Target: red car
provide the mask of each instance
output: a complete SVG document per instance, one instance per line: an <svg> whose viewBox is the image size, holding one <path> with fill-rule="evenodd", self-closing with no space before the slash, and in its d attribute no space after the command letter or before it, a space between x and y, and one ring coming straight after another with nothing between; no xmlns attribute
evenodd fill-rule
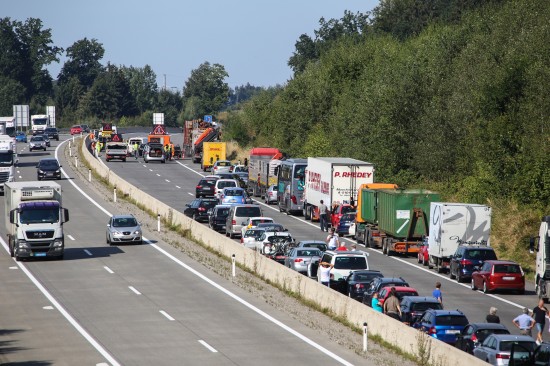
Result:
<svg viewBox="0 0 550 366"><path fill-rule="evenodd" d="M379 292L379 302L380 306L382 306L385 300L389 297L390 291L392 287L395 287L398 299L401 301L402 297L405 296L418 296L418 294L417 290L411 287L399 286L386 286L388 287L383 287Z"/></svg>
<svg viewBox="0 0 550 366"><path fill-rule="evenodd" d="M344 214L355 211L354 207L349 204L343 204L336 206L331 213L331 224L333 228L338 228L340 221L341 218Z"/></svg>
<svg viewBox="0 0 550 366"><path fill-rule="evenodd" d="M512 261L496 260L488 260L483 263L482 267L472 273L471 286L472 290L482 289L486 293L499 290L511 290L516 291L521 294L525 294L525 276L521 266L517 263Z"/></svg>
<svg viewBox="0 0 550 366"><path fill-rule="evenodd" d="M82 127L79 125L75 125L71 127L70 132L71 135L80 134L83 132Z"/></svg>
<svg viewBox="0 0 550 366"><path fill-rule="evenodd" d="M417 257L418 263L420 263L424 266L428 266L429 262L428 245L426 244L422 244Z"/></svg>

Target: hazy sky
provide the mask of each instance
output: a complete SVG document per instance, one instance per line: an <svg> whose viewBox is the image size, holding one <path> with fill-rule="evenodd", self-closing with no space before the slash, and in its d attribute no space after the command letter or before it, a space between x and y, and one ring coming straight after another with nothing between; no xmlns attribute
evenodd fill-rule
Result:
<svg viewBox="0 0 550 366"><path fill-rule="evenodd" d="M301 34L306 33L313 37L313 31L319 28L319 19L341 18L345 10L365 12L378 5L379 0L236 0L232 1L222 0L158 0L154 1L106 0L83 1L79 0L0 0L0 17L9 17L13 20L25 21L29 17L42 19L43 28L51 28L53 44L65 49L84 37L97 39L104 47L106 53L101 63L140 67L150 65L156 74L159 87L163 87L166 78L166 87L181 90L191 71L205 61L222 64L230 75L227 81L231 87L248 83L258 86L269 86L285 83L293 75L286 63L294 50L294 44ZM56 78L65 59L64 53L59 64L52 64L49 68L52 77Z"/></svg>

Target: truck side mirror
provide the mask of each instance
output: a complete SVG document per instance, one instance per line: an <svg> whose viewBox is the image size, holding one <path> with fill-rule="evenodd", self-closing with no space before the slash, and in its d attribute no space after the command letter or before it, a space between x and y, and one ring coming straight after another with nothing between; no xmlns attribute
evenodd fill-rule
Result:
<svg viewBox="0 0 550 366"><path fill-rule="evenodd" d="M11 210L9 214L10 222L11 224L15 224L16 222L15 218L16 210L17 209L12 209L14 210Z"/></svg>
<svg viewBox="0 0 550 366"><path fill-rule="evenodd" d="M67 208L63 208L63 222L68 222L69 220L69 210Z"/></svg>

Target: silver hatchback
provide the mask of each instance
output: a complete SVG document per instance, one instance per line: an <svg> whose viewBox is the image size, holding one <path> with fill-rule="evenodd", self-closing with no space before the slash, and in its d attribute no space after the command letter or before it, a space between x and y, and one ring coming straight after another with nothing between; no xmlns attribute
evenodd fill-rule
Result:
<svg viewBox="0 0 550 366"><path fill-rule="evenodd" d="M107 225L106 236L106 243L110 245L118 243L129 243L142 244L142 230L140 224L133 215L113 215L110 219Z"/></svg>
<svg viewBox="0 0 550 366"><path fill-rule="evenodd" d="M322 253L319 249L315 248L292 248L285 259L285 266L290 268L303 274L307 274L308 266L312 261L318 261L322 255Z"/></svg>
<svg viewBox="0 0 550 366"><path fill-rule="evenodd" d="M47 143L45 139L42 135L38 135L32 137L29 142L29 151L38 150L42 150L46 151L47 149Z"/></svg>

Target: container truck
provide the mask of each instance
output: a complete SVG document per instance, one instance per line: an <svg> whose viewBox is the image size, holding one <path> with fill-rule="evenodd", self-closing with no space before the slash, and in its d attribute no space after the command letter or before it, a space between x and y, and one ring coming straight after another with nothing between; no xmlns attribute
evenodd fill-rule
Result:
<svg viewBox="0 0 550 366"><path fill-rule="evenodd" d="M6 135L0 135L0 192L4 192L4 187L5 183L14 181L15 174L15 167L18 162L16 151L16 144L10 136Z"/></svg>
<svg viewBox="0 0 550 366"><path fill-rule="evenodd" d="M62 207L62 195L61 186L55 182L25 181L27 182L10 182L5 184L5 207L4 214L10 254L14 259L41 257L52 257L62 260L64 253L64 242L63 223L69 221L69 213L67 209Z"/></svg>
<svg viewBox="0 0 550 366"><path fill-rule="evenodd" d="M372 190L370 199L363 200L362 206L366 205L369 207L362 207L361 211L366 222L366 245L372 248L377 247L382 248L382 252L388 256L398 253L405 254L416 253L420 250L423 240L429 232L430 203L439 201L441 196L437 193L426 190L383 189L378 191Z"/></svg>
<svg viewBox="0 0 550 366"><path fill-rule="evenodd" d="M530 252L536 251L536 256L535 289L539 299L543 299L547 303L550 296L550 215L542 217L539 230L539 235L536 237L531 237L530 242Z"/></svg>
<svg viewBox="0 0 550 366"><path fill-rule="evenodd" d="M362 184L358 191L357 205L355 225L355 239L360 243L368 244L369 242L366 229L368 223L372 224L376 224L378 223L376 215L377 195L378 190L385 189L398 189L398 185L390 183L372 183L370 184Z"/></svg>
<svg viewBox="0 0 550 366"><path fill-rule="evenodd" d="M281 162L283 155L277 148L263 147L251 149L249 156L249 163L248 172L249 176L248 180L247 189L250 194L257 197L266 195L265 194L270 185L276 185L278 168Z"/></svg>
<svg viewBox="0 0 550 366"><path fill-rule="evenodd" d="M31 128L33 136L40 133L43 133L46 128L51 126L50 125L50 117L47 115L31 115Z"/></svg>
<svg viewBox="0 0 550 366"><path fill-rule="evenodd" d="M363 184L373 183L374 179L374 167L372 163L362 161L350 158L316 157L317 158L309 157L307 165L304 190L303 211L304 217L308 220L316 221L320 218L319 207L321 199L329 208L332 203L347 204L354 206L357 200L358 188Z"/></svg>
<svg viewBox="0 0 550 366"><path fill-rule="evenodd" d="M492 208L487 206L477 204L455 203L430 202L430 215L428 245L429 267L434 267L439 273L450 268L450 261L457 249L459 245L490 245L490 233Z"/></svg>
<svg viewBox="0 0 550 366"><path fill-rule="evenodd" d="M204 171L210 170L215 162L219 160L226 160L226 155L227 143L223 142L203 142L203 150L201 168Z"/></svg>

